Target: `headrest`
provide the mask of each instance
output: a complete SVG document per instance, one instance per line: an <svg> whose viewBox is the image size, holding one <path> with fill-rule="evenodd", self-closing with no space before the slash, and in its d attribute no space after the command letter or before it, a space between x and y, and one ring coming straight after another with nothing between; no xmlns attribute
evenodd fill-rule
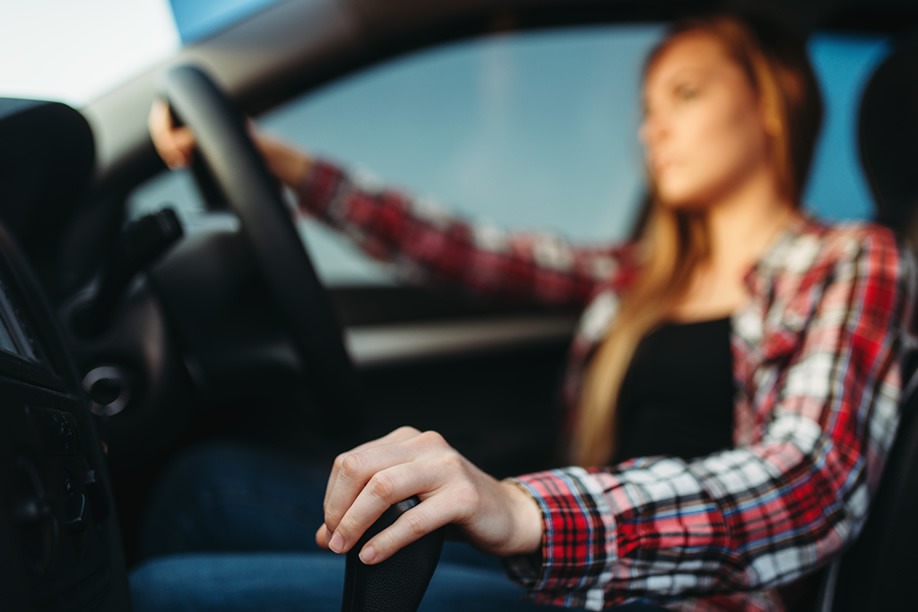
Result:
<svg viewBox="0 0 918 612"><path fill-rule="evenodd" d="M901 235L914 235L913 227L918 209L918 35L914 33L901 41L875 71L865 89L861 103L859 125L859 140L861 161L877 206L877 220L892 227Z"/></svg>
<svg viewBox="0 0 918 612"><path fill-rule="evenodd" d="M95 165L95 150L92 132L87 121L78 111L62 103L0 98L0 220L15 237L26 253L33 267L43 275L51 265L73 214L91 181Z"/></svg>

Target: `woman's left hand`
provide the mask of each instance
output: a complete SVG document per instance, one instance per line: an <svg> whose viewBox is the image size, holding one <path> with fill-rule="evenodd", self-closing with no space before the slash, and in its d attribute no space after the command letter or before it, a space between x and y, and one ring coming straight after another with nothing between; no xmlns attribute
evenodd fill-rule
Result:
<svg viewBox="0 0 918 612"><path fill-rule="evenodd" d="M499 481L480 470L456 451L436 432L423 432L403 426L384 437L359 446L337 457L330 476L324 502L325 522L316 533L317 544L338 553L346 553L388 507L416 494L422 502L403 514L395 523L372 538L360 552L360 559L369 565L381 562L410 543L446 524L457 525L472 543L486 552L500 556L535 552L539 550L543 530L541 512L533 498L516 484Z"/></svg>

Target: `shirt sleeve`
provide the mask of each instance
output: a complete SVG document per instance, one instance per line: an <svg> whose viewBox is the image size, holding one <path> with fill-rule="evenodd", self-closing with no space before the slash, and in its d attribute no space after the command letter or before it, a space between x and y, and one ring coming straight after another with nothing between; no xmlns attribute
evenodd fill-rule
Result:
<svg viewBox="0 0 918 612"><path fill-rule="evenodd" d="M639 459L607 469L564 468L523 476L517 479L538 500L545 527L540 557L516 558L506 562L511 576L533 591L539 602L596 608L647 595L665 600L764 589L787 583L831 560L860 530L897 426L905 321L911 307L911 259L901 255L889 233L870 234L834 264L822 287L799 347L783 370L771 408L756 407L769 415L752 444L691 461L662 457Z"/></svg>
<svg viewBox="0 0 918 612"><path fill-rule="evenodd" d="M511 301L534 301L552 305L585 305L600 284L616 286L626 284L633 274L635 249L631 244L614 247L575 247L557 236L541 234L512 234L486 223L472 223L448 214L434 203L413 198L397 190L375 185L324 160L316 159L298 193L298 208L301 215L314 217L349 236L366 253L377 260L397 264L403 273L423 281L455 286L484 296Z"/></svg>

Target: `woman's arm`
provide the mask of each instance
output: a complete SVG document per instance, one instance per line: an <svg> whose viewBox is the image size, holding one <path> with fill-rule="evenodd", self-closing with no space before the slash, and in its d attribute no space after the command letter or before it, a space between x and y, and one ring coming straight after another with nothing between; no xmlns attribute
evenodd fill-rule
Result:
<svg viewBox="0 0 918 612"><path fill-rule="evenodd" d="M569 468L522 476L518 480L541 503L544 535L538 564L531 557L509 562L512 575L535 592L537 600L559 604L613 603L644 594L675 598L768 588L786 583L828 562L859 532L897 426L904 333L911 302L912 266L900 254L889 231L874 230L851 238L847 251L806 298L816 300L815 310L799 346L786 366L777 367L780 382L770 397L773 405L755 407L769 415L756 443L689 462L663 457L636 460L609 470Z"/></svg>
<svg viewBox="0 0 918 612"><path fill-rule="evenodd" d="M339 167L258 132L253 128L250 133L272 173L297 194L299 213L317 218L347 235L371 257L399 265L403 271L423 281L451 285L494 298L516 301L537 301L550 304L585 306L600 282L614 290L629 282L636 266L636 249L632 246L593 248L574 247L559 237L537 234L509 234L490 225L470 223L395 190L364 185ZM148 122L152 141L161 158L173 169L189 164L195 145L194 137L187 128L174 126L166 104L158 99L152 106Z"/></svg>
<svg viewBox="0 0 918 612"><path fill-rule="evenodd" d="M470 222L447 212L431 202L416 199L398 190L365 184L335 164L312 158L298 191L300 209L305 215L314 216L351 237L364 252L377 259L398 264L410 274L423 281L456 286L471 292L501 299L585 306L601 282L617 290L630 282L637 266L636 248L632 245L602 248L576 247L556 236L540 234L507 233L490 224Z"/></svg>

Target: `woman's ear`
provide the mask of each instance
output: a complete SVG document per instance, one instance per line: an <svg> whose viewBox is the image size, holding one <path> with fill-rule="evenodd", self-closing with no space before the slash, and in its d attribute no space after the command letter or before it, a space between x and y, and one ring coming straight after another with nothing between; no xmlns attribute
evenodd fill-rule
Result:
<svg viewBox="0 0 918 612"><path fill-rule="evenodd" d="M762 123L763 127L766 134L771 137L777 136L781 133L782 123L779 111L774 104L761 103Z"/></svg>

